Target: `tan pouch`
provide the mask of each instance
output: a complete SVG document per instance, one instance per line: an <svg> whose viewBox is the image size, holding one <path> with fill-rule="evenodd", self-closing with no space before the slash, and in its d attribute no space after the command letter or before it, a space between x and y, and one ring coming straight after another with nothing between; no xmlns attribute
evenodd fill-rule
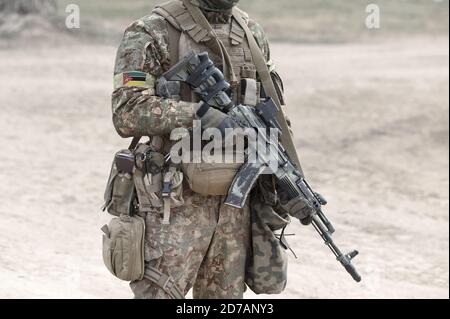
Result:
<svg viewBox="0 0 450 319"><path fill-rule="evenodd" d="M144 246L145 222L143 218L136 216L123 215L112 219L109 224L102 227L103 235L103 256L104 264L113 275L122 280L127 281L133 281L142 279L144 275Z"/></svg>
<svg viewBox="0 0 450 319"><path fill-rule="evenodd" d="M116 153L114 160L112 164L104 196L104 204L102 208L103 211L107 210L110 215L117 216L124 214L129 215L134 213L134 209L135 189L133 181L133 172L128 172L120 171L116 164L117 156L120 154L127 154L131 159L132 153L128 150L123 150ZM132 167L127 170L131 171Z"/></svg>
<svg viewBox="0 0 450 319"><path fill-rule="evenodd" d="M242 163L190 163L186 164L182 164L182 170L187 181L190 187L193 191L202 195L212 195L216 196L220 195L222 196L227 195L229 189L239 169L242 165Z"/></svg>

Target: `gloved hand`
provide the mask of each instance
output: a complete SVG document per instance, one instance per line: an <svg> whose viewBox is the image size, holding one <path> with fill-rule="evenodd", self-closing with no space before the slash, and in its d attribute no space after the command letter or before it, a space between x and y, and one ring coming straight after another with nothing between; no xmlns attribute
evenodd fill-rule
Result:
<svg viewBox="0 0 450 319"><path fill-rule="evenodd" d="M199 98L204 102L213 107L222 110L227 110L233 106L233 104L226 92L230 88L230 84L225 79L222 72L216 67L215 68L213 61L209 57L207 53L198 54L199 63L193 71L189 75L185 81L190 85L194 92L198 94Z"/></svg>
<svg viewBox="0 0 450 319"><path fill-rule="evenodd" d="M196 111L196 116L201 122L203 128L217 128L221 131L222 135L225 135L225 128L235 128L239 127L237 123L228 115L216 109L211 107L207 104L203 102L204 103L200 103L198 108Z"/></svg>
<svg viewBox="0 0 450 319"><path fill-rule="evenodd" d="M310 205L308 201L302 197L297 197L286 202L278 202L279 207L291 216L299 219L303 225L309 225L313 219L311 217L314 213L314 208Z"/></svg>
<svg viewBox="0 0 450 319"><path fill-rule="evenodd" d="M281 199L278 203L279 208L290 215L299 219L303 225L309 225L312 220L312 216L315 212L314 207L303 197L300 196L290 200L285 200ZM326 205L327 203L326 199L320 194L316 192L313 193L321 205Z"/></svg>

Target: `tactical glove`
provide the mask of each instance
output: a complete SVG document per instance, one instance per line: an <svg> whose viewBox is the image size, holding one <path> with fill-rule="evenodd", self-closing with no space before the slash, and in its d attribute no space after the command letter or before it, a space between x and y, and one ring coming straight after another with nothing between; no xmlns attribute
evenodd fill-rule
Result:
<svg viewBox="0 0 450 319"><path fill-rule="evenodd" d="M314 208L310 205L308 201L302 197L299 196L286 202L279 202L280 208L291 216L299 219L303 225L309 225L311 222L311 216L315 213Z"/></svg>
<svg viewBox="0 0 450 319"><path fill-rule="evenodd" d="M312 220L312 216L315 212L315 208L303 197L300 196L293 199L283 201L283 198L278 203L278 207L282 209L282 210L290 215L299 219L303 225L309 225ZM326 205L327 203L326 199L319 193L315 192L315 195L321 205Z"/></svg>
<svg viewBox="0 0 450 319"><path fill-rule="evenodd" d="M201 120L202 127L206 129L207 128L218 128L224 137L226 128L237 128L238 124L228 115L216 109L211 107L207 103L201 102L196 112L197 119Z"/></svg>
<svg viewBox="0 0 450 319"><path fill-rule="evenodd" d="M185 82L190 85L191 89L198 95L201 100L210 106L225 111L230 109L233 105L233 103L225 92L230 88L230 84L225 79L222 72L216 67L215 68L213 61L209 57L207 53L199 54L193 57L188 56L186 59L190 62L190 59L195 61L196 56L198 60L194 70L186 73L190 74L186 77ZM175 68L174 71L179 69Z"/></svg>

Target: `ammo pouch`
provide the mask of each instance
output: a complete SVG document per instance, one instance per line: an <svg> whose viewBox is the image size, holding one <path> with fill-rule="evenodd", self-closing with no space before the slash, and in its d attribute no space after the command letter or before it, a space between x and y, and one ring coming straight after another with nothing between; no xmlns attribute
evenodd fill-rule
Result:
<svg viewBox="0 0 450 319"><path fill-rule="evenodd" d="M193 191L202 195L214 195L212 196L220 195L222 196L227 195L229 189L239 169L242 165L242 163L188 163L186 164L182 164L182 170L191 189Z"/></svg>
<svg viewBox="0 0 450 319"><path fill-rule="evenodd" d="M250 200L252 241L251 252L246 270L246 283L253 292L257 294L276 294L280 293L285 289L287 281L287 252L280 239L280 235L276 235L274 231L283 230L290 223L290 219L288 215L281 215L272 208L273 203L268 202L261 194L259 184L256 190L252 192Z"/></svg>
<svg viewBox="0 0 450 319"><path fill-rule="evenodd" d="M154 151L152 147L146 144L138 144L133 151L128 149L119 151L115 156L111 169L104 195L105 202L102 209L114 216L127 215L134 215L136 212L143 213L151 211L155 208L160 208L164 206L165 211L171 207L178 207L184 204L182 193L182 189L183 173L174 167L165 167L165 160L164 155L158 152Z"/></svg>
<svg viewBox="0 0 450 319"><path fill-rule="evenodd" d="M121 280L128 281L141 280L144 275L144 246L145 224L144 219L138 216L121 215L112 219L109 224L102 227L103 235L103 260L105 265L112 274Z"/></svg>
<svg viewBox="0 0 450 319"><path fill-rule="evenodd" d="M133 179L134 165L134 154L129 150L122 150L117 153L112 164L104 196L105 203L102 208L103 211L106 210L113 216L119 216L123 214L130 215L134 213L135 204L134 206L135 192Z"/></svg>

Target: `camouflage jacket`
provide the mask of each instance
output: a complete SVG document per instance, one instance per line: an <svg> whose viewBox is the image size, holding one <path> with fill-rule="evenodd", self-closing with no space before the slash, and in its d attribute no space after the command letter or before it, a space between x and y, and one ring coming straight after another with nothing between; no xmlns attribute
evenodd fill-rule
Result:
<svg viewBox="0 0 450 319"><path fill-rule="evenodd" d="M121 137L168 135L174 129L178 127L191 128L194 117L194 103L158 97L155 91L156 79L169 69L171 65L168 41L169 34L167 21L160 15L153 13L134 22L126 29L117 53L114 72L115 76L115 87L112 96L112 102L113 124ZM264 55L273 78L276 82L280 99L284 102L282 81L276 72L270 56L269 43L261 26L254 21L249 20L248 24ZM145 82L142 78L139 86L133 86L133 79L124 79L126 72L136 72L145 77ZM220 18L209 15L205 15L211 23L217 23Z"/></svg>

